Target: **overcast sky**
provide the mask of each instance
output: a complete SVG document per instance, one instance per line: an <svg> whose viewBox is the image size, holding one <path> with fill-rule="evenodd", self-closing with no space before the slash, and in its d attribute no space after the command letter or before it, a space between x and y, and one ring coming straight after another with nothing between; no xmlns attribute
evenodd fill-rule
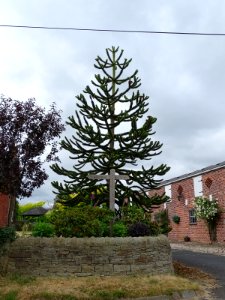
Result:
<svg viewBox="0 0 225 300"><path fill-rule="evenodd" d="M104 56L105 48L119 46L124 49L125 57L133 59L130 71L139 70L139 76L142 81L141 91L150 96L149 113L157 118L155 138L163 143L163 153L150 163L156 165L164 162L172 168L163 179L166 179L209 166L225 160L225 36L192 36L153 34L70 31L37 30L5 28L0 27L0 94L19 100L26 100L34 97L40 105L47 107L54 101L63 112L64 122L75 110L75 98L89 83L96 71L92 65L97 55ZM225 33L225 0L138 0L42 0L0 0L0 24L44 26L113 29L169 31L219 33ZM49 180L41 188L36 190L29 201L50 201L54 198L50 181L57 179L57 175L48 170ZM61 161L68 166L68 153L61 153Z"/></svg>

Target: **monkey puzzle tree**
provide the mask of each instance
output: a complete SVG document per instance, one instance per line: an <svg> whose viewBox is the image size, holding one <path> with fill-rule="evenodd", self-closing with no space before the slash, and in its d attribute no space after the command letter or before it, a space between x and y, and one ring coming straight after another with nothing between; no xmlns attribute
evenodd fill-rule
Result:
<svg viewBox="0 0 225 300"><path fill-rule="evenodd" d="M150 209L153 204L159 204L166 201L166 196L157 196L150 198L146 195L146 190L155 189L161 181L158 177L164 175L169 169L164 163L158 166L144 167L145 162L160 154L162 144L158 141L153 141L151 137L154 133L151 126L156 122L156 118L149 115L143 121L143 117L148 111L148 96L138 91L142 81L137 77L138 70L127 76L127 69L132 59L123 59L123 50L114 47L106 50L106 58L97 57L94 65L100 74L95 74L95 79L91 81L93 87L87 86L82 94L77 96L77 109L74 116L70 116L66 123L75 130L72 138L65 138L61 143L62 148L71 153L70 158L74 161L73 169L69 170L56 164L50 166L57 174L66 176L69 180L64 180L64 184L55 181L51 183L57 191L59 200L66 205L76 205L82 202L91 203L98 205L109 202L109 181L102 183L97 179L90 179L89 176L94 174L105 175L109 174L112 169L119 175L129 175L129 181L116 180L116 202L119 206L123 205L125 199L129 199L146 209Z"/></svg>
<svg viewBox="0 0 225 300"><path fill-rule="evenodd" d="M47 173L42 166L46 162L57 161L56 155L58 150L57 144L55 139L63 132L64 126L61 122L61 112L57 110L54 103L50 107L49 111L46 112L44 108L37 106L34 99L30 99L24 102L1 96L0 99L0 193L9 194L11 200L8 221L9 225L12 221L15 209L16 198L29 197L35 188L40 187L48 177ZM49 152L46 152L46 147Z"/></svg>

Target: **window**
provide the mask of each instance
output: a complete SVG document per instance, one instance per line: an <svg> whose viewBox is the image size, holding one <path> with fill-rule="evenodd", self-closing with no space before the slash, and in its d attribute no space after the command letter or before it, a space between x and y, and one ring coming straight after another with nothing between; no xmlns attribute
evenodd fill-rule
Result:
<svg viewBox="0 0 225 300"><path fill-rule="evenodd" d="M200 176L195 177L193 178L194 186L194 191L195 197L198 197L203 195L202 181L202 177Z"/></svg>
<svg viewBox="0 0 225 300"><path fill-rule="evenodd" d="M189 223L192 224L197 224L197 219L195 209L191 209L190 211L189 209Z"/></svg>

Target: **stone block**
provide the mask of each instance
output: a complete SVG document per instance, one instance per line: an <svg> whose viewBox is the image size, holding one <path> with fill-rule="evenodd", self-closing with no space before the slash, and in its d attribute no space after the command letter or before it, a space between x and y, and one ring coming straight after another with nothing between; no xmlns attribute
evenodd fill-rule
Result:
<svg viewBox="0 0 225 300"><path fill-rule="evenodd" d="M113 265L113 272L116 273L120 273L124 274L125 273L129 273L131 270L131 266L129 265L120 265L120 264L118 265L114 264L116 265Z"/></svg>

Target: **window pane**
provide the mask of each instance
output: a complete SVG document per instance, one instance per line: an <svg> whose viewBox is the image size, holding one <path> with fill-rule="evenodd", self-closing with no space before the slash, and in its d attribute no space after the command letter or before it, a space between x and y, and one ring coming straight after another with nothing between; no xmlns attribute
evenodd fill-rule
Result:
<svg viewBox="0 0 225 300"><path fill-rule="evenodd" d="M191 209L190 211L189 209L189 223L192 224L196 224L197 223L196 212L195 214L195 209Z"/></svg>

